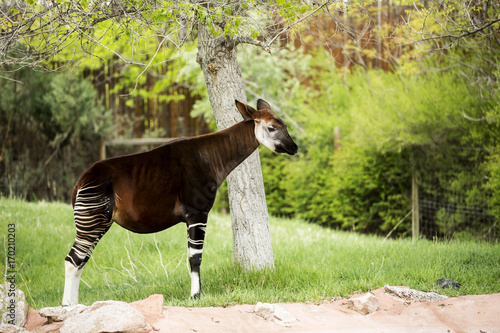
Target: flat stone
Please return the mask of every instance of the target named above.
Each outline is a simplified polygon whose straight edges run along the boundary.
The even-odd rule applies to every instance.
[[[65,321],[67,319],[73,316],[81,313],[85,311],[89,310],[89,307],[84,305],[79,304],[77,305],[69,306],[49,307],[43,308],[38,311],[38,314],[43,317],[47,318],[48,323]]]
[[[43,325],[44,325],[48,322],[47,318],[40,316],[38,311],[37,310],[30,307],[29,307],[27,319],[27,324],[26,322],[25,328],[29,331],[39,332],[39,328]]]
[[[295,317],[289,312],[282,307],[278,305],[258,302],[255,308],[255,314],[267,320],[275,323],[281,325],[289,327],[292,323],[296,321]]]
[[[148,323],[156,322],[163,314],[163,307],[164,299],[163,295],[159,294],[155,294],[150,296],[146,299],[130,303],[130,305],[139,311],[145,316]]]
[[[148,333],[153,329],[147,322],[145,317],[136,309],[125,302],[113,301],[101,301],[95,303],[86,311],[68,318],[60,330],[60,333],[87,333],[110,332],[135,333]]]
[[[424,292],[409,288],[397,287],[386,285],[384,287],[386,293],[392,296],[406,301],[413,302],[435,302],[443,300],[449,297],[442,295],[432,292]]]
[[[379,301],[372,293],[367,293],[367,294],[347,300],[348,308],[361,314],[366,315],[374,312],[378,309],[379,305]]]

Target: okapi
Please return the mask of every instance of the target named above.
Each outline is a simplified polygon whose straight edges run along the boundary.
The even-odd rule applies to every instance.
[[[288,133],[285,123],[273,114],[268,103],[260,99],[257,102],[257,110],[236,100],[236,105],[244,120],[224,130],[218,132],[190,138],[181,138],[147,152],[106,159],[95,163],[84,173],[74,187],[72,199],[76,229],[76,237],[75,242],[65,260],[65,284],[62,305],[71,305],[78,304],[79,283],[82,271],[98,242],[114,222],[131,231],[138,233],[152,233],[161,231],[181,222],[187,223],[188,243],[188,252],[191,282],[191,297],[198,298],[201,292],[200,267],[208,214],[214,202],[217,190],[229,173],[248,157],[261,144],[278,153],[297,154],[298,148]]]

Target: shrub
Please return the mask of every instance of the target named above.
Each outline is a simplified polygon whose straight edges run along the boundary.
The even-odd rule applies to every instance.
[[[442,179],[436,182],[439,205],[458,206],[473,205],[481,211],[498,205],[496,196],[488,196],[496,187],[495,171],[499,161],[491,158],[487,167],[492,177],[487,186],[488,174],[483,164],[491,152],[482,148],[498,145],[498,123],[471,121],[471,117],[479,117],[483,108],[495,108],[495,99],[474,93],[474,88],[451,72],[427,72],[415,74],[393,73],[372,70],[367,74],[355,71],[348,77],[348,85],[344,85],[335,70],[319,62],[309,69],[311,81],[316,85],[313,92],[305,85],[304,90],[309,92],[310,97],[304,100],[294,100],[295,95],[290,93],[287,103],[297,105],[291,114],[305,131],[301,133],[292,131],[299,142],[299,156],[294,158],[273,156],[270,152],[261,151],[264,176],[270,212],[276,215],[303,217],[313,222],[336,228],[385,234],[397,225],[396,235],[406,235],[411,231],[410,219],[405,219],[411,211],[411,180],[413,168]],[[469,235],[489,233],[497,225],[490,218],[480,219],[472,215],[442,208],[429,217],[434,229],[427,234],[449,237]],[[342,134],[341,148],[335,152],[332,129],[340,125]],[[444,193],[445,189],[454,189],[456,192]],[[433,189],[423,188],[424,193]]]
[[[111,128],[111,113],[96,103],[96,93],[89,81],[70,74],[46,74],[28,69],[21,69],[4,75],[0,80],[4,89],[0,92],[0,131],[2,139],[0,158],[0,195],[30,199],[41,199],[69,201],[74,183],[85,168],[98,159],[100,138],[108,134]]]

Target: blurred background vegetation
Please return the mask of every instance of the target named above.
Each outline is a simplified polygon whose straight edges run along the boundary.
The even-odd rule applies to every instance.
[[[498,239],[500,235],[500,109],[499,98],[500,58],[499,5],[487,1],[471,11],[485,22],[497,22],[474,33],[460,32],[462,37],[434,39],[418,44],[410,42],[409,36],[427,17],[414,14],[432,11],[438,16],[461,11],[452,1],[397,2],[382,0],[368,3],[363,9],[369,14],[356,12],[343,13],[346,24],[353,28],[340,30],[325,17],[325,30],[338,31],[335,38],[318,43],[320,31],[307,29],[283,36],[269,55],[252,46],[239,46],[239,59],[245,81],[249,105],[261,97],[271,103],[276,114],[286,122],[300,149],[297,156],[291,157],[274,154],[263,147],[260,151],[269,211],[275,216],[298,217],[331,228],[405,237],[411,233],[412,177],[418,177],[421,232],[427,237]],[[162,59],[172,59],[146,69],[121,62],[114,54],[96,48],[94,59],[82,56],[78,66],[61,73],[45,73],[26,68],[3,67],[0,77],[0,195],[31,200],[53,200],[69,202],[73,186],[83,171],[98,159],[101,142],[118,138],[175,137],[204,134],[216,130],[202,74],[196,61],[196,39],[184,44],[181,58],[163,50]],[[107,156],[135,152],[138,147],[108,147]],[[132,46],[111,35],[122,54],[133,52]],[[216,209],[227,210],[224,185],[220,190]],[[159,41],[153,38],[143,41],[155,47]],[[353,43],[352,31],[361,31]]]

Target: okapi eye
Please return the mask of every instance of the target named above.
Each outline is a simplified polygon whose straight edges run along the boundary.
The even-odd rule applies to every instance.
[[[270,132],[274,132],[275,130],[276,129],[272,127],[268,127],[268,131]]]

